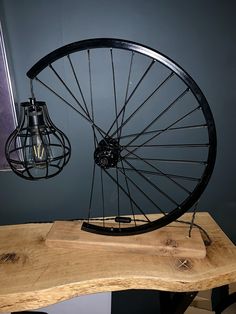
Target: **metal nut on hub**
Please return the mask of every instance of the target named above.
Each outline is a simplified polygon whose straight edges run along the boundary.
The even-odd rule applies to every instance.
[[[112,138],[104,138],[104,139],[100,141],[97,147],[94,152],[94,159],[96,164],[103,168],[109,169],[108,168],[116,167],[117,164],[120,158],[120,152],[121,150],[119,144],[117,140]]]

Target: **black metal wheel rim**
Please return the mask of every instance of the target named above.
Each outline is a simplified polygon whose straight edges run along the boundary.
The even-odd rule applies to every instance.
[[[88,193],[88,221],[83,224],[84,229],[92,232],[110,235],[131,235],[150,231],[164,226],[175,220],[192,207],[200,197],[208,183],[214,167],[216,152],[216,134],[214,121],[210,108],[204,95],[196,83],[181,67],[164,55],[152,49],[134,42],[118,39],[101,38],[75,42],[55,50],[40,60],[27,72],[27,76],[38,83],[62,102],[69,106],[90,124],[94,147],[91,153],[93,157],[90,191]],[[114,185],[116,203],[111,211],[111,202],[106,205],[107,194],[105,187],[109,188]],[[100,209],[101,222],[94,221],[93,206]],[[104,217],[111,216],[116,223],[111,226]],[[161,213],[161,218],[152,220],[150,214]],[[60,62],[68,67],[67,76],[61,69]],[[45,72],[51,74],[49,82],[45,81]],[[52,85],[52,77],[57,83]],[[96,195],[95,189],[99,189]]]

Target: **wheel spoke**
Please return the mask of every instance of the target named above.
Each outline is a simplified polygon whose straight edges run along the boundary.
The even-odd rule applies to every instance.
[[[127,145],[122,148],[133,147],[139,148],[146,147],[152,147],[169,148],[176,148],[174,147],[183,148],[196,148],[205,147],[209,147],[209,143],[204,143],[194,144],[196,143],[187,144],[183,143],[184,144],[151,144],[141,145],[143,144],[137,145]],[[134,151],[131,151],[126,155],[123,157],[126,158],[126,156],[132,153]]]
[[[195,108],[190,111],[183,116],[172,123],[167,127],[156,134],[153,135],[153,136],[142,143],[141,146],[143,146],[152,140],[155,139],[163,133],[166,132],[172,127],[177,124],[181,121],[182,121],[187,117],[188,117],[198,110],[199,110],[202,108],[199,106]],[[130,143],[136,139],[138,139],[140,135],[137,135],[135,139],[130,142]],[[131,151],[133,152],[138,148],[135,148],[135,149]]]
[[[146,181],[153,187],[158,191],[170,201],[178,207],[179,205],[175,200],[166,193],[163,191],[158,187],[144,175],[141,173],[132,165],[126,160],[124,160],[129,166],[131,168],[135,171]]]
[[[122,124],[118,130],[124,127],[136,114],[151,98],[152,97],[156,94],[165,83],[172,77],[173,77],[174,73],[172,71],[165,80],[157,86],[151,94],[135,109],[130,115]],[[116,133],[117,135],[117,131],[116,131],[110,136],[113,137]]]
[[[94,148],[97,146],[95,145],[99,143],[98,142],[95,130],[95,125],[94,112],[93,95],[92,80],[91,63],[90,50],[87,50],[88,61],[89,71],[89,81],[90,93],[91,109],[92,122],[93,122],[92,128],[94,136]]]
[[[108,136],[113,127],[117,120],[125,109],[127,105],[135,93],[139,86],[146,76],[155,62],[155,60],[152,60],[147,68],[143,74],[133,90],[127,100],[124,105],[119,112],[119,114],[118,114],[116,119],[114,120],[107,133],[107,137]]]
[[[156,134],[156,136],[159,136],[155,133],[162,133],[166,131],[186,130],[190,129],[194,129],[207,128],[207,125],[205,124],[196,124],[198,125],[193,125],[178,127],[170,127],[162,129],[158,129],[151,131],[143,132],[142,134],[138,133],[135,133],[124,135],[121,136],[120,139],[123,139],[131,137],[136,137],[138,135],[142,135],[144,136],[150,134]]]
[[[126,172],[124,168],[123,161],[121,158],[121,163],[123,174],[125,177],[126,188],[129,196],[129,200],[131,209],[134,222],[134,223],[136,227],[136,217],[135,217],[133,204],[131,200],[131,195],[129,186],[128,181],[126,176]]]
[[[119,176],[117,168],[116,169],[116,181],[118,182],[117,187],[117,211],[118,215],[116,216],[120,217],[120,190],[119,185],[120,187],[119,180]],[[119,229],[120,227],[120,221],[118,222],[119,224]]]
[[[74,66],[70,57],[70,55],[67,55],[67,57],[69,61],[70,66],[73,73],[74,78],[76,82],[78,88],[83,101],[84,106],[88,116],[90,117],[90,116],[87,104],[86,103],[82,90],[79,82],[77,74],[76,74]]]
[[[129,91],[130,81],[132,70],[133,60],[134,56],[134,52],[132,52],[130,62],[128,76],[126,90],[125,96],[124,105],[123,104],[124,109],[122,113],[121,123],[119,132],[118,139],[120,139],[122,134],[122,127],[124,120],[126,107],[128,94]]]
[[[109,175],[110,179],[118,185],[119,185],[119,187],[124,193],[127,197],[131,197],[130,196],[125,190],[117,181],[104,167],[103,171],[107,174],[108,177]],[[146,218],[147,222],[150,222],[150,220],[143,211],[137,203],[133,198],[132,196],[130,199],[134,205],[135,205],[142,215]]]
[[[126,159],[133,160],[137,160],[141,158],[143,160],[150,161],[154,161],[168,163],[177,163],[190,164],[205,165],[208,163],[205,161],[192,160],[178,159],[164,159],[158,158],[140,157],[139,158],[135,157],[126,157]]]
[[[118,130],[118,117],[117,100],[116,86],[115,75],[115,70],[114,66],[113,53],[112,49],[110,49],[111,62],[112,70],[112,75],[113,89],[114,99],[115,113],[116,129],[117,130],[116,133]]]
[[[200,182],[200,178],[193,177],[187,176],[178,175],[174,174],[166,173],[159,171],[153,171],[142,169],[135,169],[135,170],[131,168],[124,168],[125,171],[136,171],[147,174],[161,176],[167,177],[168,179],[171,178],[184,179],[182,180],[193,181]],[[181,188],[187,192],[189,194],[191,194],[191,191],[188,190],[181,186]],[[121,169],[119,166],[118,169]],[[176,181],[173,182],[177,183]],[[123,168],[122,169],[123,171]]]
[[[138,185],[126,174],[126,170],[130,170],[126,168],[121,167],[123,168],[118,168],[119,171],[124,175],[126,179],[132,183],[135,187],[135,188],[139,190],[140,193],[152,203],[155,207],[156,208],[164,215],[166,215],[166,213],[151,199]]]
[[[183,185],[178,182],[176,182],[173,178],[183,179],[187,180],[200,182],[200,179],[192,177],[182,176],[173,174],[169,174],[165,173],[158,168],[158,167],[153,165],[148,161],[143,159],[136,154],[132,153],[133,155],[144,163],[151,167],[152,169],[156,170],[155,174],[160,176],[164,176],[166,177],[172,182],[180,188],[190,195],[191,193],[191,191],[190,191],[183,186]]]
[[[103,174],[102,168],[100,168],[100,177],[101,185],[102,201],[102,210],[103,216],[102,214],[103,218],[103,227],[105,227],[105,219],[104,221],[105,215],[105,204],[104,189]]]
[[[127,147],[131,145],[136,139],[138,139],[140,135],[141,135],[145,132],[155,123],[165,114],[181,99],[189,92],[189,88],[187,88],[173,101],[159,114],[141,131],[139,135],[138,135],[128,143]]]
[[[61,77],[59,74],[51,64],[50,63],[49,67],[55,75],[65,88],[75,101],[77,104],[81,109],[84,113],[86,115],[89,117],[89,115],[88,114],[79,101],[72,92],[70,88],[69,88],[65,82]]]
[[[55,91],[48,85],[44,82],[38,78],[36,77],[35,79],[42,85],[52,93],[58,98],[62,101],[77,113],[84,119],[88,121],[91,125],[95,127],[102,137],[106,135],[105,131],[104,131],[99,127],[88,117],[82,113],[69,102]]]
[[[93,167],[92,180],[91,184],[90,195],[89,202],[88,217],[88,223],[91,216],[92,203],[94,190],[95,175],[96,173],[96,166],[94,162]]]

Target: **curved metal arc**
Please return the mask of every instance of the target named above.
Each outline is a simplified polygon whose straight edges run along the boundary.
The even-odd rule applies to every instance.
[[[146,46],[130,41],[120,39],[106,38],[95,38],[86,40],[74,42],[59,48],[53,51],[41,59],[27,72],[27,76],[32,79],[36,77],[38,73],[39,73],[51,63],[71,53],[84,50],[98,48],[117,48],[121,49],[134,51],[141,54],[148,56],[160,62],[176,73],[185,84],[189,86],[194,95],[197,100],[201,105],[203,111],[207,122],[210,135],[209,137],[210,141],[209,155],[208,162],[209,167],[207,167],[207,176],[210,177],[214,167],[216,156],[216,147],[217,143],[216,134],[216,130],[214,121],[213,116],[207,101],[201,90],[191,76],[186,73],[185,70],[172,60],[163,54]],[[211,160],[211,166],[209,162],[209,161]]]
[[[216,146],[216,131],[213,116],[207,101],[201,90],[191,76],[185,72],[185,70],[172,60],[163,54],[155,50],[143,45],[141,45],[135,42],[120,39],[106,38],[95,38],[86,40],[74,42],[70,44],[61,47],[53,51],[41,59],[27,72],[27,76],[31,79],[35,78],[39,73],[51,63],[71,53],[84,50],[98,48],[116,48],[134,51],[141,54],[148,56],[160,62],[166,66],[178,75],[182,81],[189,86],[195,97],[199,103],[203,104],[202,109],[206,118],[210,134],[211,132],[211,139],[210,146]],[[215,163],[216,153],[216,149],[210,150],[210,157],[212,160],[212,171]]]
[[[48,54],[42,58],[32,67],[28,70],[27,75],[31,79],[35,78],[38,74],[50,64],[61,58],[65,57],[66,55],[85,50],[99,48],[116,48],[126,50],[134,51],[148,56],[154,59],[160,60],[161,63],[164,59],[168,64],[168,58],[156,51],[146,46],[141,45],[135,42],[130,41],[121,39],[109,38],[96,38],[92,39],[89,39],[75,42],[68,44],[56,49]]]
[[[181,206],[170,213],[165,217],[162,218],[155,222],[151,222],[147,225],[141,226],[137,226],[138,230],[133,233],[141,233],[153,230],[162,226],[178,218],[194,204],[205,188],[209,180],[214,167],[216,155],[216,133],[215,126],[212,114],[206,99],[197,85],[189,75],[184,70],[171,60],[163,55],[147,47],[138,45],[139,44],[123,40],[115,39],[101,38],[97,39],[87,40],[71,44],[57,49],[43,58],[30,69],[27,73],[28,77],[33,78],[46,67],[51,63],[63,57],[69,53],[96,48],[110,48],[110,47],[134,51],[150,57],[162,63],[175,72],[185,84],[189,85],[194,96],[201,105],[204,114],[208,125],[209,141],[209,151],[206,168],[199,185],[193,190],[194,197],[185,200]],[[113,235],[123,235],[134,234],[129,230],[133,228],[124,228],[128,229],[127,234],[125,234],[125,230],[121,233],[119,230],[111,233]]]

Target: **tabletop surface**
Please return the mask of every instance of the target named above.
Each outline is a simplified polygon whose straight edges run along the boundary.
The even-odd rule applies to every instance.
[[[103,252],[95,249],[72,249],[50,248],[45,245],[45,238],[51,227],[52,223],[29,224],[6,226],[0,227],[0,312],[25,310],[39,308],[81,295],[101,292],[131,289],[153,289],[169,291],[197,291],[209,289],[236,281],[236,250],[234,245],[207,212],[203,212],[196,215],[196,222],[206,229],[213,241],[211,245],[207,247],[207,256],[203,259],[182,259],[171,256],[163,257],[150,254],[144,254],[129,252]],[[192,215],[188,213],[181,218],[189,221]]]

